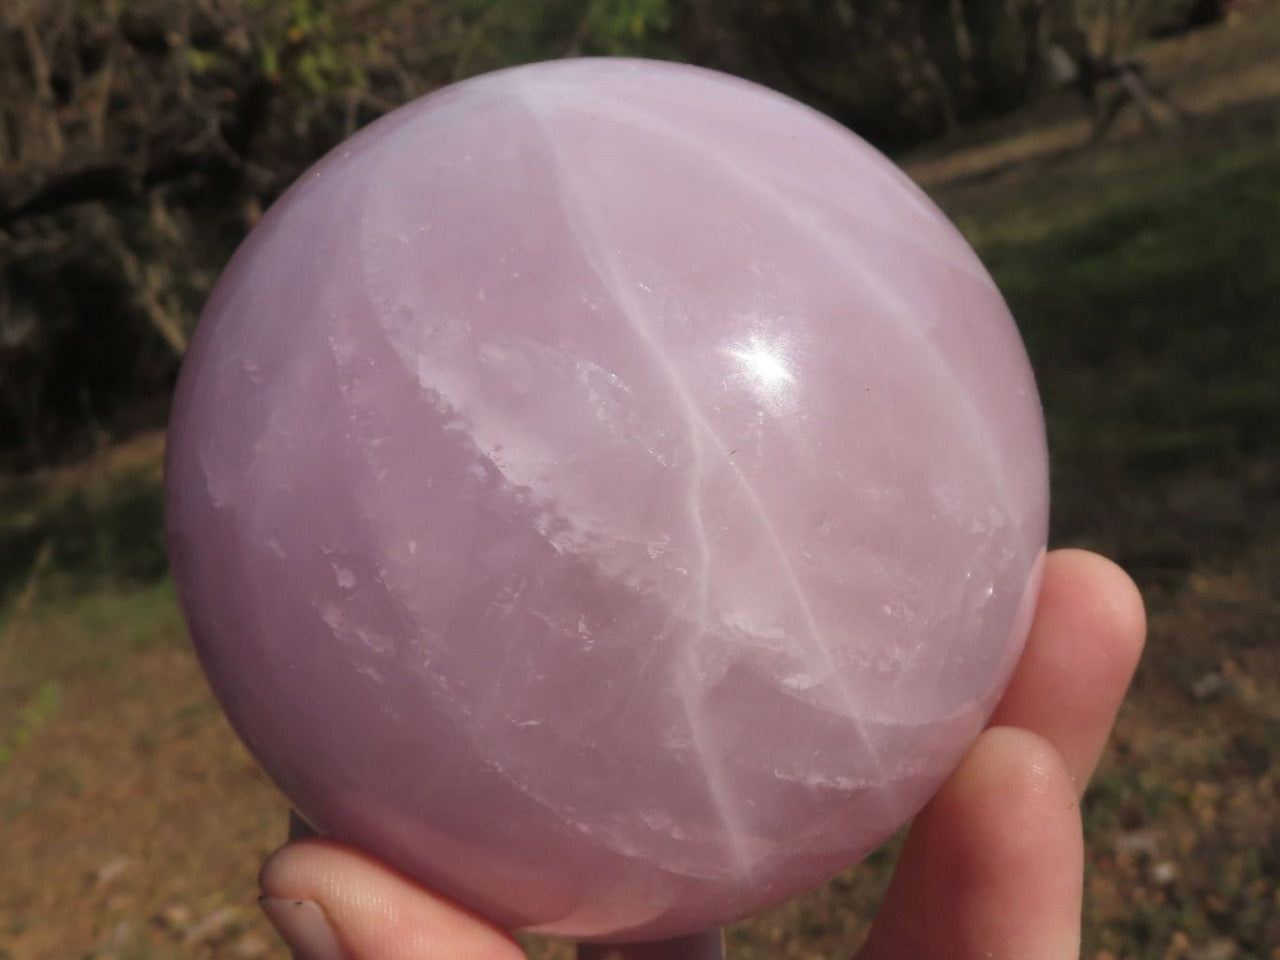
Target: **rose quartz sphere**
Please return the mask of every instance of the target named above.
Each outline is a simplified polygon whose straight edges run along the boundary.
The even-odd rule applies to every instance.
[[[168,455],[167,523],[173,567],[203,667],[237,731],[301,814],[323,833],[356,846],[508,927],[605,940],[662,939],[733,920],[813,886],[878,846],[922,806],[983,726],[1011,672],[1028,629],[1046,533],[1046,454],[1041,410],[1023,346],[998,291],[960,235],[904,175],[860,139],[794,101],[737,79],[690,67],[628,60],[572,60],[513,69],[460,83],[398,110],[335,149],[275,205],[235,256],[202,315],[175,397]]]

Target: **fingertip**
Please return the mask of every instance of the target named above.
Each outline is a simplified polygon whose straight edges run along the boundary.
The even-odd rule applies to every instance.
[[[349,952],[344,948],[326,914],[319,904],[311,900],[283,899],[264,896],[259,898],[259,904],[264,914],[287,943],[293,956],[299,960],[351,960]]]
[[[1065,759],[1078,791],[1082,791],[1096,764],[1143,650],[1145,634],[1145,613],[1141,597],[1132,580],[1112,561],[1084,550],[1058,550],[1048,555],[1036,615],[1019,664],[991,720],[992,725],[1021,727],[1046,738]]]
[[[259,870],[259,887],[265,897],[283,899],[315,899],[324,891],[329,877],[346,857],[346,852],[335,846],[332,857],[324,850],[332,844],[319,836],[305,835],[291,840],[269,856]]]
[[[259,876],[265,912],[293,947],[295,931],[280,924],[281,917],[305,919],[309,930],[316,928],[310,913],[302,910],[267,909],[279,904],[314,903],[332,929],[334,937],[351,960],[523,960],[523,952],[509,934],[457,904],[423,888],[397,872],[350,848],[320,838],[292,842],[279,849],[264,863]]]
[[[981,866],[997,861],[1005,865],[1025,861],[1032,866],[1049,840],[1061,848],[1082,847],[1078,822],[1078,803],[1068,765],[1050,742],[1032,731],[1013,727],[993,727],[984,732],[926,810],[934,830],[951,831],[963,827],[965,845],[956,849],[973,854]],[[1057,831],[1052,839],[1045,836],[1046,824]]]
[[[1107,627],[1111,643],[1110,649],[1113,654],[1136,665],[1144,646],[1147,626],[1145,604],[1139,588],[1127,572],[1111,559],[1090,551],[1076,548],[1054,550],[1046,560],[1053,570],[1052,576],[1046,576],[1046,588],[1062,595],[1065,600],[1080,605],[1094,622]]]
[[[1025,729],[999,727],[986,730],[913,825],[880,914],[860,960],[892,960],[924,956],[946,956],[955,960],[1005,960],[1033,956],[1047,960],[1065,960],[1078,952],[1083,870],[1083,841],[1076,795],[1068,766],[1050,742]]]
[[[950,840],[953,854],[951,861],[957,887],[963,887],[973,879],[968,872],[987,870],[992,863],[1002,864],[1001,868],[1035,867],[1047,842],[1060,852],[1083,851],[1078,822],[1078,803],[1069,768],[1057,750],[1045,738],[1024,729],[997,726],[984,732],[924,812],[930,831],[942,834],[942,840],[962,836],[960,844]],[[1053,836],[1046,836],[1046,827],[1053,828]]]
[[[984,944],[991,957],[1076,957],[1079,945],[1085,848],[1077,792],[1071,769],[1053,745],[1038,734],[1020,728],[996,727],[981,735],[957,772],[939,794],[934,829],[951,833],[949,896],[968,907],[962,926],[973,944]]]

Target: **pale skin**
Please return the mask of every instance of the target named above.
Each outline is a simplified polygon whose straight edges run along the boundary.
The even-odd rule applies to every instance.
[[[1145,637],[1145,617],[1139,592],[1125,573],[1109,561],[1084,551],[1062,550],[1048,555],[1041,596],[1026,650],[990,725],[911,827],[892,881],[866,942],[855,953],[856,960],[1063,960],[1079,957],[1084,858],[1079,800],[1098,761],[1139,658]],[[266,861],[260,877],[267,913],[299,956],[309,960],[523,960],[524,954],[508,933],[357,852],[315,837],[290,842]],[[579,960],[702,960],[719,955],[715,936],[683,942],[620,948],[580,947]]]

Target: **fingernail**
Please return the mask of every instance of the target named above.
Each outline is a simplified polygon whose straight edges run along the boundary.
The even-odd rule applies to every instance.
[[[286,942],[298,960],[350,960],[349,955],[340,944],[322,908],[315,901],[277,898],[264,896],[259,898],[259,903],[264,913]]]

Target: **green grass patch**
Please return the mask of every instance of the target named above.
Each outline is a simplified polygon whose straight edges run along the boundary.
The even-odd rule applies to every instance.
[[[166,578],[130,589],[100,589],[86,592],[71,600],[37,602],[29,611],[10,622],[13,638],[9,653],[12,663],[2,691],[15,677],[36,674],[65,677],[109,671],[126,664],[132,655],[161,645],[183,642],[184,629],[172,581]]]
[[[154,583],[165,576],[167,565],[163,541],[161,479],[158,459],[117,467],[107,466],[14,478],[0,478],[0,605],[15,599],[36,571],[39,576],[41,597],[73,597],[87,590],[126,588]],[[47,569],[35,571],[42,551],[49,552]]]
[[[81,680],[89,681],[127,670],[139,653],[161,645],[185,644],[185,633],[173,585],[168,578],[126,589],[102,588],[87,591],[75,597],[39,598],[25,611],[8,610],[5,622],[0,628],[0,767],[47,725],[56,720],[66,686]]]
[[[1271,498],[1280,447],[1280,208],[1280,116],[1272,109],[1269,122],[1227,125],[1206,117],[1172,144],[1159,140],[1042,165],[1003,191],[942,196],[982,255],[1017,316],[1041,385],[1053,459],[1054,537],[1107,550],[1148,580],[1181,576],[1197,562],[1225,559],[1246,547],[1258,531],[1259,501]]]
[[[32,476],[0,478],[0,763],[5,763],[57,716],[68,684],[128,668],[133,655],[157,645],[183,642],[184,631],[164,552],[159,451],[148,449],[113,461],[105,458],[89,466]]]
[[[61,686],[57,680],[45,680],[18,710],[14,721],[0,730],[0,769],[8,763],[15,752],[25,746],[33,734],[39,731],[56,715],[61,703]]]

